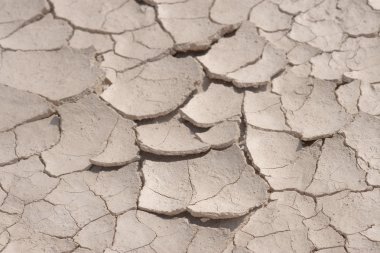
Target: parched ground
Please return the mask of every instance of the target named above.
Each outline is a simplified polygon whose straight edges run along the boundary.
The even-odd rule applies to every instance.
[[[0,253],[312,253],[380,253],[380,0],[62,0],[0,0]]]

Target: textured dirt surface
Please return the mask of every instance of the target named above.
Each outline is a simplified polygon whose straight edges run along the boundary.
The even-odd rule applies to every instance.
[[[380,253],[380,0],[4,0],[0,0],[0,253]]]

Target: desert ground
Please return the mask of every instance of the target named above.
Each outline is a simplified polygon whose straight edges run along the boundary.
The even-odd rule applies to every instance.
[[[380,0],[0,0],[0,253],[380,253]]]

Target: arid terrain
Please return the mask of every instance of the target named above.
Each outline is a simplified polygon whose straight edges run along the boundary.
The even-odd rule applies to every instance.
[[[380,0],[0,0],[0,253],[380,253]]]

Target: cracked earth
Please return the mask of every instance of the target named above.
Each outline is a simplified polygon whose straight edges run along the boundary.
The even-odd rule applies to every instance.
[[[331,253],[380,253],[380,0],[5,0],[0,0],[0,253]]]

